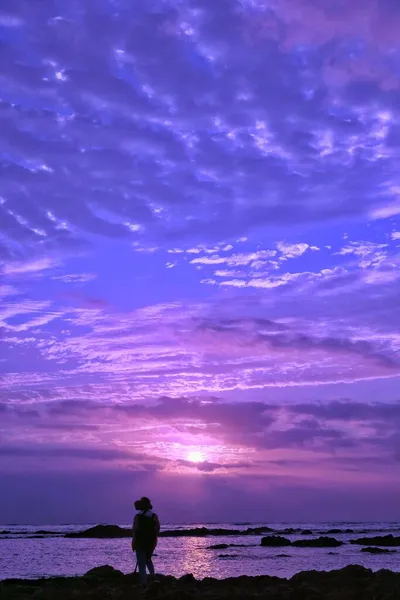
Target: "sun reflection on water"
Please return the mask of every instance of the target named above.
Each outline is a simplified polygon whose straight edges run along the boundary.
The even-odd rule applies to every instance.
[[[202,578],[215,576],[215,555],[209,550],[206,549],[203,542],[195,538],[188,538],[184,540],[184,546],[181,553],[178,556],[178,560],[179,570],[185,573],[192,573],[197,578]]]

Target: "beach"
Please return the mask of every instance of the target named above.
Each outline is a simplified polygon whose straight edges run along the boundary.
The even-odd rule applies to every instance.
[[[166,576],[159,576],[145,588],[140,585],[137,575],[125,575],[109,566],[94,569],[81,578],[58,578],[43,580],[10,580],[0,583],[0,599],[5,600],[21,600],[31,598],[35,600],[73,600],[107,598],[122,600],[140,597],[184,600],[191,598],[214,600],[224,599],[265,598],[273,600],[397,600],[400,596],[400,574],[384,570],[374,573],[370,570],[354,565],[345,568],[339,571],[323,572],[310,571],[297,574],[289,580],[267,576],[255,577],[245,576],[220,580],[208,577],[199,582],[190,573],[179,579]]]

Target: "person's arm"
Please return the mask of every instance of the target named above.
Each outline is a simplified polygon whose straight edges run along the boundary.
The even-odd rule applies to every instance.
[[[132,535],[134,538],[135,534],[135,533],[137,529],[137,515],[135,515],[134,518],[132,528]]]
[[[132,530],[132,549],[134,552],[135,548],[135,539],[137,527],[137,516],[136,514],[133,521]]]
[[[154,514],[154,519],[156,526],[157,535],[159,534],[160,530],[160,522],[157,514]]]

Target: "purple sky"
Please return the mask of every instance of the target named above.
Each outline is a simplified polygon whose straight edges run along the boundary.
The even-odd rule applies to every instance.
[[[1,0],[0,11],[0,477],[8,494],[0,495],[0,516],[6,522],[129,521],[134,498],[151,495],[163,520],[367,520],[400,519],[400,166],[400,4],[395,0],[103,0]]]

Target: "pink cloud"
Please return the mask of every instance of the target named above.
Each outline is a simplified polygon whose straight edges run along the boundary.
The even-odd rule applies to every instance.
[[[33,275],[37,275],[43,272],[53,268],[57,265],[51,258],[45,257],[31,260],[7,262],[3,264],[2,271],[4,275],[13,276]]]
[[[336,401],[328,403],[300,403],[280,406],[261,402],[226,402],[214,397],[203,398],[163,398],[149,404],[127,402],[100,404],[94,400],[43,403],[36,414],[22,406],[0,405],[3,420],[9,428],[0,448],[0,470],[6,463],[18,469],[25,468],[28,455],[32,467],[45,457],[48,470],[63,470],[66,462],[80,470],[89,468],[92,461],[101,463],[114,462],[122,468],[135,464],[138,469],[163,471],[169,473],[195,470],[208,473],[229,473],[233,478],[244,472],[257,476],[295,476],[301,485],[313,481],[391,481],[393,470],[399,469],[400,444],[397,431],[400,420],[399,405],[393,404]],[[189,448],[202,449],[204,460],[195,466],[188,460]],[[61,426],[67,421],[71,425],[67,430]]]
[[[353,39],[354,37],[363,39],[368,43],[381,50],[390,48],[398,45],[398,33],[400,21],[400,12],[390,0],[356,0],[350,4],[343,2],[337,2],[333,4],[330,0],[277,0],[276,7],[276,12],[285,24],[285,46],[290,47],[298,44],[309,43],[321,45],[343,37]],[[343,18],[343,10],[346,10],[346,18]]]
[[[325,0],[278,0],[271,5],[262,0],[252,5],[254,10],[250,11],[247,18],[248,28],[246,38],[252,45],[265,38],[276,40],[287,52],[301,46],[314,47],[325,47],[334,42],[338,43],[359,41],[364,49],[356,56],[346,52],[346,56],[334,51],[326,56],[323,68],[324,80],[331,86],[343,86],[356,81],[372,81],[378,83],[385,90],[399,89],[399,81],[392,63],[392,51],[399,48],[398,32],[400,28],[400,10],[389,0],[356,0],[350,3]]]

